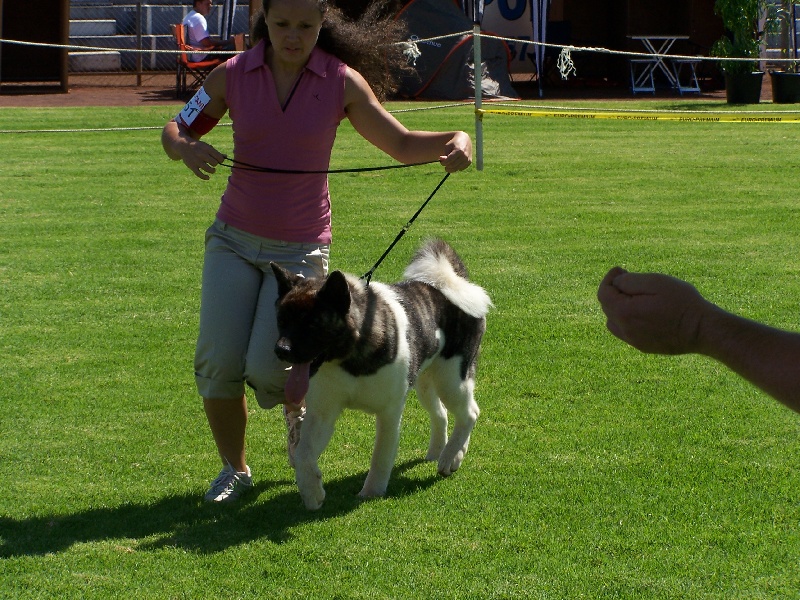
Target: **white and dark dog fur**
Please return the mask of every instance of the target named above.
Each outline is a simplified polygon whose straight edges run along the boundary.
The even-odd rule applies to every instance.
[[[278,282],[277,318],[280,337],[275,348],[277,356],[293,365],[287,389],[299,400],[304,394],[307,410],[295,456],[296,481],[306,508],[314,510],[322,506],[325,496],[318,460],[333,435],[335,421],[344,408],[354,408],[376,415],[376,437],[369,471],[359,496],[366,497],[384,496],[397,453],[401,417],[409,387],[415,387],[420,402],[430,415],[431,431],[426,460],[438,462],[438,472],[446,477],[459,468],[466,453],[479,410],[474,398],[476,364],[491,302],[487,293],[480,287],[468,281],[466,267],[452,248],[440,239],[427,242],[412,259],[401,282],[390,285],[374,282],[370,284],[336,270],[324,278],[301,278],[272,263]],[[448,412],[452,413],[454,426],[448,439]]]

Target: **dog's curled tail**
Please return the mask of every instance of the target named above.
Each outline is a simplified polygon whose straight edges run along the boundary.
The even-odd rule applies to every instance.
[[[456,252],[444,240],[434,239],[425,243],[416,254],[404,272],[404,278],[422,282],[432,286],[442,292],[444,296],[469,315],[476,318],[483,318],[493,305],[489,296],[484,289],[468,280],[466,267]]]

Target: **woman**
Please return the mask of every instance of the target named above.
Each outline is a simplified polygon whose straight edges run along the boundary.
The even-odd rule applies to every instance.
[[[234,160],[275,169],[326,171],[338,124],[345,117],[365,139],[403,164],[438,160],[448,173],[466,169],[471,163],[472,145],[467,133],[409,131],[384,109],[357,65],[368,73],[382,97],[393,85],[387,78],[387,46],[398,26],[392,20],[377,18],[379,8],[373,5],[359,22],[347,22],[337,9],[324,0],[263,0],[263,8],[255,18],[251,39],[256,46],[213,70],[196,96],[163,130],[162,143],[169,158],[180,160],[200,179],[208,179],[225,156],[199,139],[228,111],[233,123]],[[245,454],[247,411],[244,382],[254,389],[259,406],[269,408],[282,403],[289,430],[289,459],[291,464],[304,408],[287,402],[284,393],[288,365],[278,361],[273,351],[278,334],[274,306],[278,290],[268,262],[273,261],[304,276],[326,275],[331,237],[327,175],[266,173],[233,168],[215,222],[207,232],[203,275],[200,326],[195,362],[197,387],[224,467],[206,495],[206,501],[232,502],[253,485]]]

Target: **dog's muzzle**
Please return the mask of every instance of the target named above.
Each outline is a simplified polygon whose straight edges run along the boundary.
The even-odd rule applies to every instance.
[[[276,355],[280,360],[288,362],[292,362],[292,349],[290,340],[284,337],[280,337],[276,343],[274,350]]]

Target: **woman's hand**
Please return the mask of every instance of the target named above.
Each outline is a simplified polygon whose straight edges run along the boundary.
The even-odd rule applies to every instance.
[[[225,64],[215,68],[206,78],[202,87],[186,107],[195,106],[194,99],[199,97],[203,115],[209,125],[199,132],[179,125],[176,119],[181,119],[180,115],[166,124],[162,132],[162,145],[167,155],[173,160],[181,160],[199,179],[208,180],[210,174],[215,174],[216,168],[226,157],[209,144],[200,140],[201,136],[212,128],[227,111],[227,106],[225,97],[226,81]]]
[[[190,141],[179,145],[180,158],[183,162],[195,175],[201,179],[206,180],[210,179],[209,175],[216,172],[215,167],[221,163],[226,157],[209,144],[200,140],[191,139]]]
[[[445,169],[449,173],[455,172],[467,169],[472,164],[472,143],[470,137],[464,132],[460,131],[455,133],[452,139],[446,146],[447,154],[439,157],[439,162]]]

